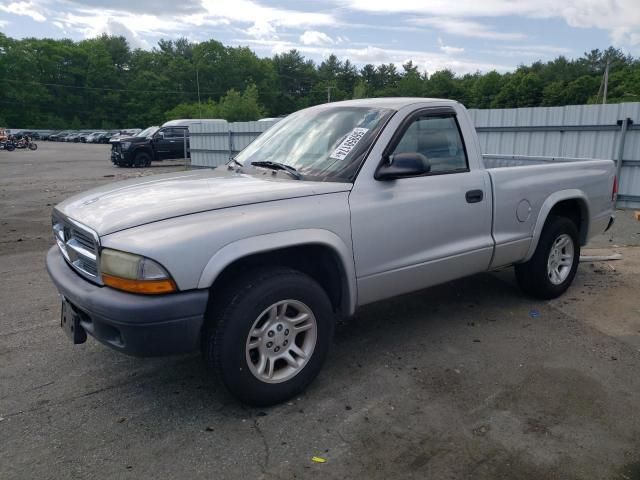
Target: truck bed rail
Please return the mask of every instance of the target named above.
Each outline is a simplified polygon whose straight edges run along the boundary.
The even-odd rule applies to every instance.
[[[489,169],[494,168],[498,168],[520,166],[553,163],[586,162],[587,161],[601,160],[600,159],[568,157],[538,156],[514,155],[483,154],[482,157],[485,167]]]

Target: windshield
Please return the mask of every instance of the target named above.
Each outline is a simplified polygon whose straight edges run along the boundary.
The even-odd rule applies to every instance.
[[[151,126],[153,127],[149,127],[136,135],[136,136],[141,137],[150,137],[160,128],[157,126]]]
[[[238,155],[234,160],[248,168],[252,162],[277,162],[294,168],[301,174],[318,180],[341,181],[349,181],[353,179],[365,155],[379,131],[394,112],[392,110],[366,107],[330,106],[323,105],[296,112],[278,123],[259,137]]]

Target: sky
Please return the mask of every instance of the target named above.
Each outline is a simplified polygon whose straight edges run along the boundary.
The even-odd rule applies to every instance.
[[[401,65],[410,59],[427,73],[448,68],[459,74],[495,70],[502,72],[539,60],[550,60],[560,55],[575,58],[592,49],[613,45],[636,56],[640,56],[640,0],[317,0],[311,1],[271,0],[0,0],[0,31],[13,38],[36,37],[83,39],[105,33],[124,36],[134,48],[152,49],[160,38],[173,39],[184,37],[196,42],[214,39],[231,46],[248,46],[260,56],[268,56],[295,48],[318,63],[332,53],[360,65],[392,62]]]

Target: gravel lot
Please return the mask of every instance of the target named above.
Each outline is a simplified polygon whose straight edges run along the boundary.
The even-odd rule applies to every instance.
[[[339,326],[330,357],[321,375],[304,395],[287,404],[263,410],[243,408],[212,384],[198,355],[156,359],[136,359],[123,356],[90,339],[85,345],[73,346],[59,329],[59,298],[44,269],[44,254],[52,243],[49,218],[52,205],[75,192],[118,179],[185,168],[160,164],[142,170],[114,169],[108,161],[108,146],[40,142],[37,152],[0,152],[0,479],[29,478],[277,478],[564,479],[640,479],[640,248],[640,223],[632,221],[630,212],[622,212],[613,233],[593,241],[594,253],[622,253],[623,261],[582,265],[574,286],[564,297],[548,303],[525,299],[515,286],[511,270],[477,276],[366,307],[351,320]],[[326,463],[312,463],[312,456],[325,457]]]

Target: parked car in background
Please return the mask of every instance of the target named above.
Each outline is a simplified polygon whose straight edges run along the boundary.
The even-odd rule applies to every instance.
[[[27,137],[31,139],[39,140],[40,138],[39,132],[34,130],[24,130],[20,132],[20,138],[24,138]]]
[[[204,120],[184,119],[168,121],[160,127],[151,127],[133,136],[122,136],[109,140],[112,146],[111,153],[111,160],[114,165],[121,167],[142,167],[149,166],[151,162],[169,159],[180,159],[189,156],[189,138],[188,125],[204,122],[224,122],[224,120]]]
[[[95,131],[90,134],[85,136],[83,141],[86,143],[98,143],[98,138],[102,135],[106,133],[106,131]]]
[[[73,130],[65,135],[60,136],[60,141],[63,142],[73,142],[73,137],[75,137],[79,133],[74,130]]]
[[[80,141],[83,143],[95,143],[94,140],[97,136],[103,133],[105,133],[104,130],[94,130],[90,132],[81,134],[80,137]]]
[[[54,131],[50,130],[41,130],[37,133],[39,133],[39,136],[40,140],[49,140],[50,135],[54,133]]]
[[[60,137],[65,135],[69,133],[69,131],[61,130],[62,131],[57,131],[50,134],[48,138],[48,141],[60,141]]]
[[[81,137],[81,142],[84,143],[93,143],[92,141],[99,132],[95,131]]]
[[[57,141],[62,142],[66,142],[68,138],[69,137],[76,134],[76,132],[72,130],[68,130],[64,132],[57,136]]]
[[[101,143],[105,144],[109,143],[110,139],[119,134],[119,132],[117,131],[107,131],[107,132],[98,136],[96,144],[97,143]]]
[[[337,319],[355,314],[357,307],[470,275],[514,265],[517,281],[526,294],[542,299],[558,298],[570,287],[578,268],[581,246],[612,226],[617,188],[615,164],[610,160],[575,161],[556,158],[554,162],[519,166],[517,160],[498,168],[486,168],[474,124],[464,107],[456,101],[418,98],[381,98],[323,104],[291,114],[259,137],[227,165],[211,170],[173,173],[106,185],[66,200],[54,208],[52,222],[56,243],[47,254],[47,268],[62,298],[62,328],[75,344],[85,342],[88,334],[120,352],[142,356],[173,354],[201,350],[209,368],[236,397],[248,404],[263,405],[281,402],[301,392],[317,375],[325,359]],[[162,128],[139,137],[145,150],[159,139]]]
[[[93,132],[92,130],[82,130],[78,132],[76,136],[73,137],[72,141],[75,143],[81,143],[83,138]]]

